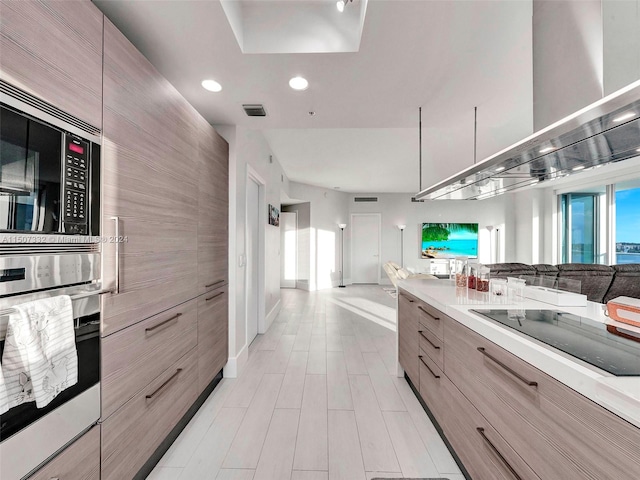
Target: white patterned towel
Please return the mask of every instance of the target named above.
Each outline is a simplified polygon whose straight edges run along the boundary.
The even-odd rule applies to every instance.
[[[71,300],[69,296],[59,296],[32,301],[16,306],[17,314],[12,314],[9,319],[2,361],[2,366],[10,408],[19,404],[35,400],[37,407],[42,408],[48,404],[61,392],[77,383],[78,373],[78,366]]]

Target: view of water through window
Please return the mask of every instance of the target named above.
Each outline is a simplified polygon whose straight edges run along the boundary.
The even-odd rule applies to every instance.
[[[615,196],[616,206],[616,264],[640,263],[640,187],[632,188],[625,188],[624,184],[616,185],[616,192]]]

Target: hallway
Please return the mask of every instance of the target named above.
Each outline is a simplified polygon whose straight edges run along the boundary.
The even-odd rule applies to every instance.
[[[443,477],[453,480],[462,480],[463,476],[406,381],[395,376],[395,300],[379,286],[351,286],[315,292],[282,289],[282,310],[267,333],[258,336],[249,349],[249,361],[239,379],[223,379],[149,477],[154,480],[197,479],[252,480],[351,480],[400,477]]]

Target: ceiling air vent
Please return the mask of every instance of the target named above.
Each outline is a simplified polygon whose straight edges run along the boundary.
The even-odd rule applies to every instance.
[[[354,202],[377,202],[379,198],[375,197],[354,197]]]
[[[243,108],[247,116],[254,117],[262,117],[266,116],[266,112],[262,104],[243,104]]]

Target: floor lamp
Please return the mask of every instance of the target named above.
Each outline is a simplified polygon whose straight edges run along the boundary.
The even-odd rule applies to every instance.
[[[404,257],[403,248],[404,244],[403,239],[403,232],[406,227],[406,225],[397,225],[397,226],[401,233],[401,267],[404,267]]]
[[[344,270],[344,229],[345,229],[347,225],[345,224],[338,224],[339,227],[341,231],[341,264],[340,279],[340,283],[339,288],[345,288],[344,282],[344,278],[343,274]]]

